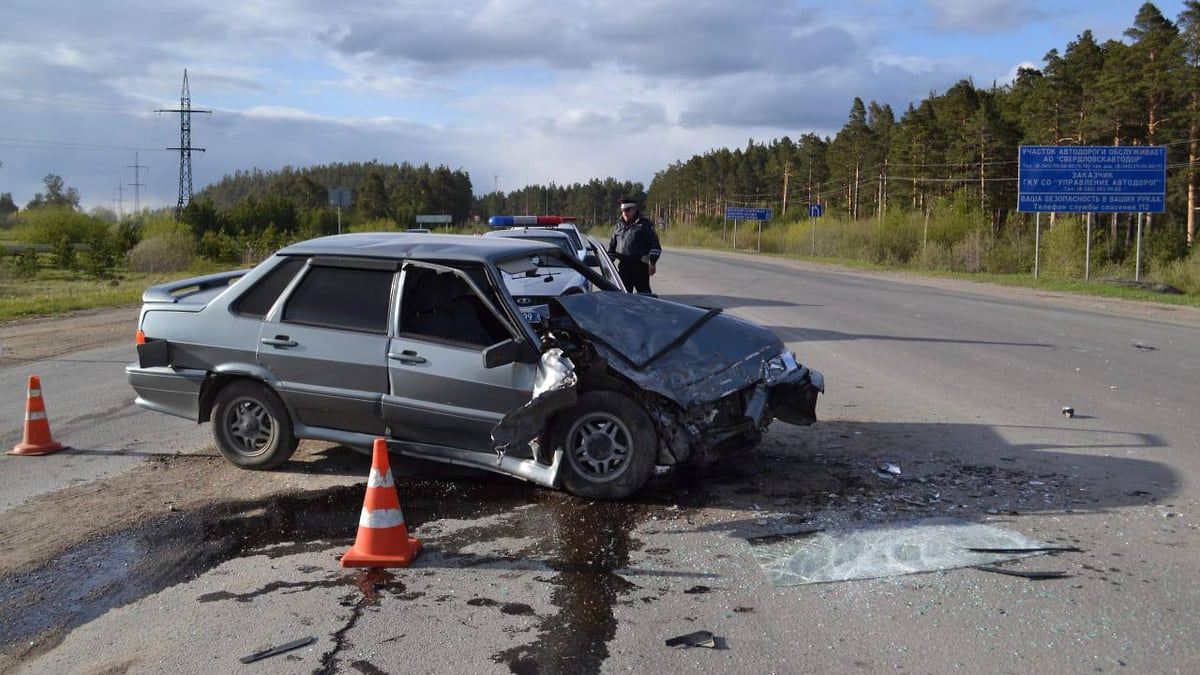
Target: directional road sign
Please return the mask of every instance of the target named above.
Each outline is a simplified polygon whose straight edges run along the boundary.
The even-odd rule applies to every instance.
[[[817,218],[823,216],[824,208],[824,204],[808,204],[808,214],[810,218]]]
[[[750,220],[763,221],[770,220],[772,215],[772,210],[763,208],[727,207],[726,209],[725,220]]]
[[[1021,146],[1019,157],[1019,185],[1018,208],[1019,212],[1134,213],[1162,213],[1165,209],[1166,167],[1166,147],[1142,146]]]

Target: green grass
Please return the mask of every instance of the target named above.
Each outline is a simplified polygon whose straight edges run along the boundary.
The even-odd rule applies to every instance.
[[[217,271],[224,268],[208,263],[191,266],[186,272],[155,274],[120,272],[117,279],[101,280],[56,269],[41,269],[34,278],[15,278],[11,271],[0,277],[0,321],[36,316],[46,316],[78,310],[106,307],[135,306],[140,304],[142,294],[147,287],[164,282]]]

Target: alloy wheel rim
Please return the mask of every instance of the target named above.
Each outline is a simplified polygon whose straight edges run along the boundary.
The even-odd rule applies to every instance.
[[[607,413],[596,412],[580,417],[570,428],[567,435],[568,457],[573,466],[582,477],[592,482],[607,482],[617,479],[626,471],[632,451],[632,435],[624,423],[616,417]]]

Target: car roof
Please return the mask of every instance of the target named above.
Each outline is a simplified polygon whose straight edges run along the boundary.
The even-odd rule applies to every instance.
[[[483,237],[468,235],[389,232],[372,232],[335,235],[308,240],[287,246],[277,253],[284,255],[316,255],[347,256],[394,259],[431,259],[474,261],[491,261],[517,255],[556,249],[554,245],[531,239]]]

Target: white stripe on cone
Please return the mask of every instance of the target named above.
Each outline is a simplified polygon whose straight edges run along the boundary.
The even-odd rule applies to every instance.
[[[367,486],[369,488],[386,488],[394,486],[394,481],[389,467],[385,474],[381,474],[377,469],[372,468],[370,471]]]
[[[405,524],[402,513],[400,509],[378,509],[373,511],[369,511],[364,507],[361,514],[359,523],[360,527],[365,527],[375,529],[381,529],[397,527]]]
[[[45,419],[48,415],[43,411],[39,412],[31,412],[27,413],[26,420],[34,420]]]
[[[40,389],[30,389],[28,392],[28,397],[39,397],[43,394]]]

